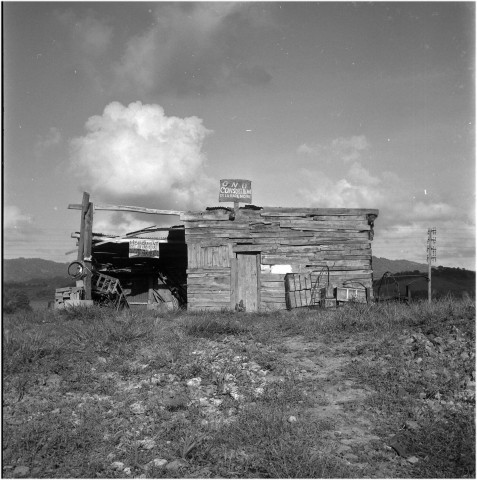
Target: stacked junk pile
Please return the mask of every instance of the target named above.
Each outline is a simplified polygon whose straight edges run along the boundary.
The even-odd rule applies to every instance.
[[[98,205],[93,205],[89,200],[89,195],[85,192],[82,205],[70,204],[69,209],[82,209],[80,232],[73,232],[72,237],[77,239],[78,252],[77,259],[69,264],[68,273],[77,283],[75,287],[56,289],[55,308],[64,308],[70,306],[86,306],[95,304],[113,308],[172,310],[185,307],[186,301],[186,246],[184,242],[184,229],[179,227],[159,227],[155,225],[123,235],[111,235],[100,233],[93,233],[93,210],[123,210],[127,207]]]

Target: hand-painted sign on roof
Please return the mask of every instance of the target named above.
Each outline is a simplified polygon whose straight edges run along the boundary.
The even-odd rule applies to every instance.
[[[236,179],[221,179],[220,182],[219,198],[219,202],[233,202],[252,203],[252,193],[251,182],[250,180]]]
[[[143,239],[130,239],[129,242],[129,257],[150,257],[159,258],[159,246],[160,242],[159,240]]]

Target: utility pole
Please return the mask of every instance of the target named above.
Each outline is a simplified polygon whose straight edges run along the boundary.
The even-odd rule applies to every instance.
[[[431,283],[432,267],[431,268],[432,261],[436,261],[436,227],[432,228],[428,228],[427,252],[428,272],[428,302],[431,303],[432,293]]]

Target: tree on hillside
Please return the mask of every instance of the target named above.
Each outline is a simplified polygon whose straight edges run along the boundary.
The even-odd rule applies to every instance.
[[[4,292],[2,309],[4,313],[14,313],[17,311],[31,311],[32,309],[30,305],[28,296],[24,291],[16,289],[11,289]]]

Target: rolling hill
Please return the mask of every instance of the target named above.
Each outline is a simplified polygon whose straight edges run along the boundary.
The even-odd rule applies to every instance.
[[[414,262],[406,260],[390,260],[385,258],[375,257],[373,255],[372,260],[373,272],[373,276],[374,280],[378,280],[382,277],[384,273],[388,271],[392,273],[405,272],[411,272],[417,270],[421,272],[427,272],[428,268],[427,264]]]
[[[33,280],[43,280],[50,279],[54,277],[69,278],[67,271],[69,263],[60,263],[38,258],[23,258],[3,260],[3,283],[10,283],[12,282],[19,283],[29,282]]]

